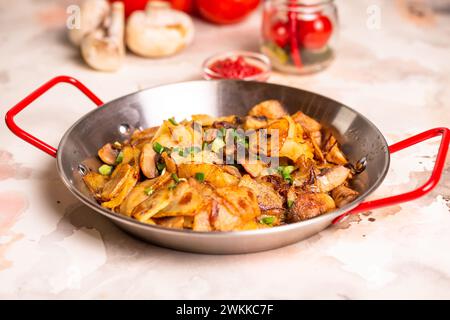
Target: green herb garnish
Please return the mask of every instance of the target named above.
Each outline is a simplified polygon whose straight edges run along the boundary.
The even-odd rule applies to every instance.
[[[205,178],[205,176],[203,172],[197,172],[195,175],[195,179],[199,181],[200,182],[204,182]]]
[[[116,158],[115,163],[116,164],[120,164],[123,160],[124,156],[123,151],[120,151]]]
[[[225,143],[222,138],[217,137],[212,143],[211,146],[211,150],[216,153],[220,151],[219,150],[225,146]]]
[[[287,200],[287,204],[288,208],[291,208],[293,206],[294,202],[294,200]]]
[[[293,179],[292,180],[291,174],[295,169],[295,167],[293,166],[280,166],[278,169],[278,171],[285,180],[291,183],[292,183]]]
[[[100,174],[105,176],[109,176],[112,172],[113,167],[109,165],[103,164],[105,165],[100,166],[98,170]]]
[[[173,183],[172,184],[168,186],[169,191],[170,190],[174,190],[176,188],[177,184]]]
[[[158,171],[161,171],[166,168],[166,167],[165,163],[161,163],[159,162],[158,161],[157,166]]]
[[[172,173],[172,175],[171,176],[173,180],[177,183],[181,182],[180,181],[180,180],[176,173]]]
[[[148,187],[144,189],[144,193],[149,196],[150,195],[154,192],[154,189],[152,187]]]
[[[160,154],[162,154],[165,149],[160,143],[156,142],[153,145],[153,147],[154,151]]]
[[[262,223],[268,225],[272,225],[275,221],[275,217],[273,216],[266,216],[260,219],[261,224]]]
[[[170,123],[176,126],[178,125],[178,122],[174,119],[176,118],[172,117],[168,119]]]

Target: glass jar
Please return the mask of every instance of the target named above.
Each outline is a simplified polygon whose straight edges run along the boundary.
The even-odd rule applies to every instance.
[[[328,66],[335,56],[335,50],[338,31],[338,24],[337,9],[333,0],[265,0],[262,28],[262,38],[261,51],[269,57],[274,68],[282,72],[302,74],[316,72]]]

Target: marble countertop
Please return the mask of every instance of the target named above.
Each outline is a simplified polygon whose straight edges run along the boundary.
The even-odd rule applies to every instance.
[[[0,132],[0,298],[178,298],[182,299],[205,298],[365,299],[371,298],[450,298],[450,256],[447,252],[450,241],[450,165],[448,158],[443,178],[437,188],[419,200],[354,216],[302,242],[276,250],[256,254],[223,256],[201,255],[173,251],[148,244],[131,237],[75,199],[59,180],[54,159],[20,140],[1,124]],[[320,73],[303,77],[274,73],[269,81],[293,86],[323,94],[355,108],[376,124],[391,143],[433,127],[450,125],[450,8],[447,1],[433,1],[422,7],[417,0],[414,7],[407,0],[375,1],[336,1],[340,11],[341,29],[338,57],[328,69]],[[154,85],[199,78],[201,61],[215,52],[232,49],[257,50],[260,18],[258,12],[240,25],[218,27],[196,20],[197,34],[193,45],[179,55],[167,59],[147,60],[128,54],[124,68],[115,73],[95,72],[84,65],[75,49],[67,43],[65,32],[66,7],[73,1],[35,1],[0,2],[0,112],[2,117],[9,108],[42,83],[57,75],[66,74],[78,78],[105,101]],[[69,86],[58,86],[17,118],[24,127],[55,146],[70,125],[94,106]],[[393,156],[391,168],[385,182],[370,198],[404,192],[424,182],[433,166],[439,140],[432,140]],[[380,22],[377,28],[367,21],[375,11],[379,12]]]

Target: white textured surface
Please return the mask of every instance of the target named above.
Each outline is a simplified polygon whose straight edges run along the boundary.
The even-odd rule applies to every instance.
[[[439,186],[429,195],[416,201],[358,216],[298,244],[264,253],[234,256],[212,256],[183,253],[152,246],[129,237],[109,222],[75,200],[59,180],[53,159],[16,138],[4,126],[0,126],[0,273],[0,298],[305,298],[353,299],[358,298],[450,298],[450,257],[447,253],[450,240],[450,175],[449,164]],[[404,1],[338,1],[342,25],[338,57],[330,69],[305,78],[274,73],[270,81],[290,85],[324,94],[345,103],[363,113],[376,124],[391,143],[434,126],[450,126],[450,15],[438,14],[415,20],[405,14]],[[106,101],[152,85],[199,78],[201,61],[215,52],[230,49],[258,49],[259,17],[257,13],[241,25],[218,27],[196,21],[197,33],[194,44],[178,56],[157,60],[147,60],[128,54],[124,67],[118,73],[106,74],[93,71],[84,66],[74,49],[67,44],[64,31],[65,9],[70,1],[35,1],[0,2],[0,70],[1,114],[42,83],[55,75],[66,74],[76,77]],[[44,97],[18,118],[22,125],[55,146],[67,127],[91,108],[87,100],[70,88],[62,86]],[[437,142],[433,141],[394,156],[389,176],[372,198],[406,191],[424,181],[433,165]],[[368,30],[366,9],[372,3],[381,7],[381,30]],[[440,7],[445,6],[445,1],[432,1]]]

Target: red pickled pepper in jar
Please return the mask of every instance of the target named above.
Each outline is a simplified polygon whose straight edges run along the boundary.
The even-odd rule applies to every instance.
[[[234,59],[228,58],[214,62],[209,68],[214,72],[224,78],[235,79],[241,79],[259,74],[262,72],[262,69],[252,64],[247,62],[242,56],[237,57],[239,58]]]

